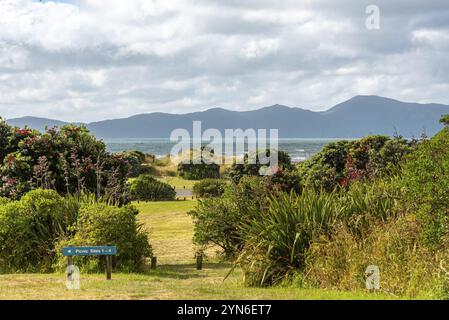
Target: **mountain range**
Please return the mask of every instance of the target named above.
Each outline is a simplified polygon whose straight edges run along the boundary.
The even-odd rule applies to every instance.
[[[120,138],[169,138],[171,131],[177,128],[183,128],[191,132],[193,121],[198,120],[202,122],[202,129],[215,128],[222,132],[226,129],[246,129],[250,128],[259,129],[279,129],[279,137],[284,138],[355,138],[371,134],[381,134],[390,135],[399,134],[405,137],[419,137],[423,131],[430,137],[441,129],[439,122],[441,115],[449,113],[449,105],[408,103],[377,96],[356,96],[351,99],[334,106],[326,111],[314,112],[306,109],[275,105],[251,111],[232,111],[220,108],[215,108],[204,111],[184,114],[155,113],[141,114],[126,118],[94,122],[86,124],[89,130],[96,136],[103,139]],[[61,126],[69,123],[57,120],[33,117],[24,117],[6,120],[9,124],[21,127],[26,126],[42,131],[47,127]]]

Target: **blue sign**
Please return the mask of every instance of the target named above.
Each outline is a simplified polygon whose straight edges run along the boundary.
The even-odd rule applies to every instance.
[[[93,246],[91,247],[64,247],[62,248],[62,252],[63,256],[84,256],[105,255],[116,255],[117,251],[117,250],[116,246]]]

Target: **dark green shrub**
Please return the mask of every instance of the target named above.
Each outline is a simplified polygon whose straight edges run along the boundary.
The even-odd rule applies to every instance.
[[[122,153],[122,155],[127,162],[129,166],[129,177],[136,177],[140,174],[142,173],[141,166],[142,168],[143,161],[145,160],[145,156],[142,161],[142,159],[140,154],[136,154],[135,152],[126,152]]]
[[[194,222],[194,243],[200,246],[215,245],[221,248],[225,258],[230,258],[241,249],[241,240],[237,229],[242,217],[235,203],[228,197],[223,198],[219,198],[199,200],[195,209],[189,212]]]
[[[180,162],[177,167],[178,175],[188,180],[200,180],[210,178],[220,178],[220,166],[214,163],[209,164],[205,163],[197,163],[199,164],[191,163],[186,163]]]
[[[78,221],[73,227],[74,236],[66,240],[60,242],[58,246],[59,260],[58,267],[63,268],[66,261],[60,253],[62,247],[67,246],[92,246],[113,245],[117,246],[117,254],[113,260],[115,270],[130,272],[138,272],[143,270],[145,263],[145,258],[150,257],[152,253],[148,240],[148,234],[142,229],[142,225],[137,222],[137,210],[131,206],[120,207],[107,205],[106,203],[94,203],[88,204],[83,204],[80,210]],[[105,266],[105,259],[86,257],[74,257],[74,264],[88,271],[103,271]]]
[[[197,183],[193,186],[193,192],[196,196],[201,197],[207,198],[212,197],[217,197],[221,196],[224,192],[225,186],[227,185],[226,181],[218,179],[204,179]]]
[[[147,175],[141,175],[130,183],[129,188],[130,193],[133,200],[142,201],[169,201],[175,199],[176,193],[171,186],[163,182],[159,181],[152,177]]]
[[[245,154],[243,161],[243,163],[239,163],[233,164],[227,173],[231,179],[234,183],[238,183],[242,177],[247,176],[260,176],[260,170],[267,165],[261,165],[260,160],[260,153],[255,155],[255,163],[250,163],[249,159],[250,159],[249,155]],[[278,151],[278,168],[285,171],[291,170],[293,168],[290,157],[287,152],[282,151]],[[269,158],[270,154],[270,150],[266,150],[264,156]]]
[[[318,153],[313,156],[309,159],[297,165],[298,173],[301,183],[305,187],[314,189],[318,192],[323,191],[329,192],[341,186],[346,187],[355,182],[389,175],[396,172],[402,159],[413,150],[413,143],[399,137],[392,139],[385,136],[377,136],[368,136],[358,140],[350,141],[341,141],[329,143]]]
[[[265,205],[266,201],[266,186],[264,180],[257,177],[243,177],[238,185],[233,184],[226,187],[224,194],[220,197],[200,200],[195,208],[189,213],[192,217],[194,222],[194,243],[201,246],[214,245],[221,247],[224,258],[230,258],[234,256],[241,250],[243,243],[239,231],[239,225],[248,220],[251,212],[259,209]]]
[[[314,235],[327,232],[334,223],[343,216],[343,211],[339,204],[337,197],[334,193],[318,195],[312,191],[305,191],[301,196],[284,194],[270,199],[267,207],[261,210],[254,211],[250,219],[241,223],[238,231],[243,239],[244,245],[237,262],[242,266],[247,284],[264,286],[278,283],[288,276],[304,268],[305,254]]]
[[[397,187],[390,181],[378,181],[369,184],[355,183],[350,186],[349,190],[340,189],[329,193],[316,193],[311,189],[305,189],[301,195],[282,193],[269,195],[266,204],[258,208],[252,206],[251,211],[241,221],[236,232],[242,240],[243,248],[239,257],[239,262],[242,266],[249,285],[269,285],[278,283],[290,275],[303,270],[305,263],[305,259],[310,243],[315,239],[321,236],[331,236],[336,224],[344,225],[354,236],[361,239],[374,224],[379,222],[383,223],[389,219],[396,216],[396,205],[398,193]]]

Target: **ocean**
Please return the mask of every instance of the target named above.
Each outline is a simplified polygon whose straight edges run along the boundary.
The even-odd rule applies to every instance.
[[[147,139],[105,139],[104,141],[106,144],[109,152],[120,152],[132,150],[137,150],[145,153],[152,154],[159,158],[168,155],[176,142],[171,142],[169,139],[149,138]],[[332,141],[337,141],[342,139],[319,139],[290,138],[286,139],[279,139],[278,145],[280,150],[287,152],[291,157],[293,162],[299,162],[307,159],[314,154],[320,151],[324,145]],[[226,150],[226,146],[222,149]]]

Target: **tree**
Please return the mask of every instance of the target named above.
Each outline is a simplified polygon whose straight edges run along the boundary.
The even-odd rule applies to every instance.
[[[242,177],[247,176],[259,176],[261,168],[266,166],[259,161],[262,155],[265,157],[270,157],[270,149],[255,154],[255,161],[249,161],[250,155],[245,153],[243,163],[237,163],[233,164],[229,172],[229,176],[234,183],[238,183]],[[278,153],[278,170],[292,170],[293,167],[290,156],[286,152],[279,150]]]
[[[17,199],[30,190],[40,187],[53,189],[62,194],[87,192],[94,192],[99,196],[106,194],[121,202],[125,202],[125,198],[126,184],[129,173],[129,162],[124,156],[107,153],[105,144],[98,140],[83,126],[68,125],[59,129],[55,128],[48,129],[43,133],[26,128],[22,129],[10,126],[0,119],[0,196]]]
[[[443,115],[440,120],[439,122],[444,125],[449,127],[449,114],[447,115]]]

